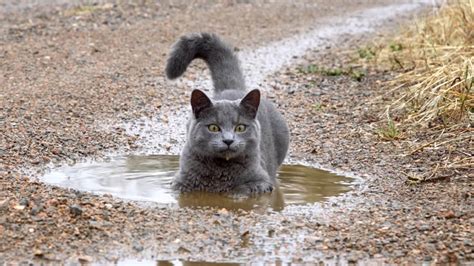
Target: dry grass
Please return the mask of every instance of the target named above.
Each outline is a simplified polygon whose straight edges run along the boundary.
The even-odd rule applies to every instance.
[[[398,116],[399,126],[413,135],[421,133],[430,137],[424,138],[424,143],[413,143],[414,148],[406,155],[410,155],[428,149],[458,149],[466,156],[447,156],[434,167],[433,172],[419,179],[423,181],[435,177],[437,172],[443,169],[455,170],[460,169],[474,169],[474,161],[472,153],[474,146],[474,71],[474,0],[456,0],[449,1],[438,10],[423,18],[392,41],[378,44],[368,48],[359,49],[358,54],[362,62],[380,69],[395,70],[400,74],[388,83],[388,87],[398,95],[398,99],[388,106],[386,117]]]
[[[400,55],[387,57],[398,64],[406,71],[391,82],[397,88],[406,88],[399,100],[394,103],[394,108],[404,109],[410,112],[407,121],[420,125],[432,122],[440,122],[446,125],[473,122],[474,102],[473,86],[474,30],[474,0],[460,0],[443,7],[436,15],[421,21],[414,30],[407,32],[397,44],[407,47],[399,51]]]

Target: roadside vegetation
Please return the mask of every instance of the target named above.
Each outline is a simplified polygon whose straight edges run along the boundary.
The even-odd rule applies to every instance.
[[[409,136],[408,141],[412,142],[412,149],[407,152],[406,156],[424,152],[443,152],[432,171],[421,176],[406,175],[413,182],[419,182],[438,179],[451,175],[456,175],[459,171],[468,172],[474,168],[474,157],[472,153],[474,146],[474,81],[473,76],[474,62],[474,0],[458,0],[445,3],[442,7],[419,20],[412,26],[403,30],[401,34],[391,40],[376,41],[376,44],[358,49],[356,56],[365,68],[373,68],[384,71],[393,71],[398,74],[385,85],[388,94],[396,95],[395,100],[387,106],[385,114],[385,125],[376,131],[381,139],[395,141],[401,139],[401,132]]]
[[[312,64],[298,69],[301,74],[331,77],[346,77],[358,82],[368,82],[368,87],[376,75],[386,75],[389,81],[382,82],[380,87],[385,91],[381,97],[373,100],[375,104],[387,105],[381,114],[373,133],[382,141],[391,141],[398,147],[404,147],[404,153],[393,156],[410,156],[415,161],[424,161],[431,165],[430,170],[408,172],[404,173],[410,183],[418,183],[428,181],[449,180],[460,176],[474,178],[471,172],[474,167],[474,57],[474,0],[449,0],[441,6],[428,12],[411,25],[406,26],[395,36],[379,38],[369,44],[340,54],[349,54],[350,59],[343,64],[327,67]],[[324,104],[315,104],[312,108],[316,111],[325,111]]]
[[[310,65],[298,69],[299,72],[303,74],[318,74],[324,76],[348,76],[352,78],[357,81],[361,81],[364,76],[365,76],[365,72],[364,72],[359,69],[358,69],[351,67],[345,69],[336,67],[331,68],[321,67],[314,64],[310,64]]]

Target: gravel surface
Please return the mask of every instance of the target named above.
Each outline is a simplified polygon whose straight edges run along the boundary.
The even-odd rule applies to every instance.
[[[205,30],[220,33],[230,41],[247,49],[312,29],[325,18],[383,4],[392,1],[371,1],[367,3],[332,1],[330,6],[316,0],[312,5],[256,2],[246,3],[194,1],[187,5],[117,5],[104,3],[98,6],[56,5],[52,12],[49,6],[0,9],[0,96],[0,261],[25,262],[116,262],[125,258],[160,259],[181,259],[242,262],[275,261],[374,262],[462,262],[467,264],[474,260],[472,233],[474,222],[472,188],[472,173],[458,172],[438,182],[410,185],[403,173],[429,170],[438,156],[445,156],[445,151],[423,152],[405,156],[409,141],[382,142],[374,132],[379,127],[384,104],[394,96],[384,94],[381,83],[393,74],[369,70],[360,83],[345,75],[332,77],[301,72],[311,62],[329,68],[347,65],[350,58],[340,48],[352,49],[355,45],[365,43],[362,39],[339,40],[338,48],[324,47],[300,59],[301,63],[267,77],[266,83],[274,89],[265,94],[277,102],[290,124],[292,134],[291,159],[308,161],[326,168],[365,177],[367,181],[353,193],[321,204],[291,207],[280,213],[231,212],[224,209],[169,209],[136,202],[125,202],[115,198],[48,186],[31,179],[51,164],[73,163],[84,158],[101,158],[109,152],[127,152],[138,147],[137,136],[129,135],[123,127],[110,127],[110,122],[129,122],[141,117],[153,117],[168,105],[184,106],[188,103],[186,84],[166,83],[162,76],[165,56],[171,43],[184,32]],[[204,66],[196,63],[187,77],[192,80]]]

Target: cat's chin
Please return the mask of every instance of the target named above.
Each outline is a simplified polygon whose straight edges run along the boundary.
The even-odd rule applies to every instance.
[[[226,150],[221,152],[216,156],[220,159],[223,159],[227,161],[231,160],[237,157],[238,157],[238,153],[235,152],[231,150]]]

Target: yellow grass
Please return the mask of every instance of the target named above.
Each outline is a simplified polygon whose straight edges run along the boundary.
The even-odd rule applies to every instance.
[[[415,143],[414,148],[406,155],[410,155],[428,148],[435,149],[442,147],[449,149],[449,147],[474,147],[474,45],[474,0],[453,0],[446,3],[441,8],[418,21],[387,44],[378,44],[371,48],[359,49],[359,56],[363,61],[372,66],[375,64],[377,68],[395,70],[400,74],[388,83],[388,87],[399,96],[387,109],[389,120],[392,113],[403,114],[398,126],[403,126],[405,130],[413,132],[422,132],[432,137],[424,143]],[[434,177],[436,172],[446,168],[455,169],[474,169],[474,160],[469,153],[463,158],[453,158],[449,155],[446,160],[438,163],[432,173],[428,173],[424,179]]]
[[[397,88],[407,88],[402,93],[402,97],[394,104],[394,108],[403,108],[409,112],[407,120],[416,124],[422,124],[435,121],[439,121],[446,125],[460,123],[472,123],[474,108],[473,64],[474,54],[474,0],[451,1],[440,9],[437,14],[420,21],[413,29],[408,30],[398,41],[404,48],[396,55],[385,55],[393,61],[398,61],[405,72],[391,82]]]

